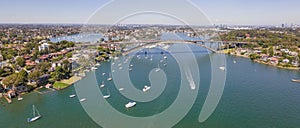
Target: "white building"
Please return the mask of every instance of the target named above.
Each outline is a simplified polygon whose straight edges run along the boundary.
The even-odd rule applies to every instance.
[[[50,44],[46,43],[43,43],[43,45],[42,43],[40,47],[39,45],[39,51],[43,51],[44,50],[49,49]]]
[[[290,62],[289,59],[285,59],[281,62],[285,63],[289,63]]]

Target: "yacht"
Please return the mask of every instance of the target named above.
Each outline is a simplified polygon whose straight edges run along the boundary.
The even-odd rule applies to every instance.
[[[218,68],[224,71],[225,69],[225,67],[220,67]]]
[[[100,88],[101,88],[105,87],[104,82],[103,80],[100,86]]]
[[[158,63],[158,68],[154,71],[159,72],[160,70],[159,64]]]
[[[107,95],[103,96],[104,99],[106,99],[110,98],[110,95]]]
[[[109,78],[106,79],[109,81],[113,80],[112,79],[111,74],[110,72]]]
[[[97,70],[99,68],[93,67],[92,66],[91,70]]]
[[[86,101],[86,98],[82,98],[81,100],[80,98],[80,102],[82,102]]]
[[[24,100],[23,99],[23,98],[19,96],[17,100],[20,101]]]
[[[73,98],[77,95],[73,94],[68,96],[71,98]]]
[[[41,118],[41,116],[38,111],[35,107],[34,105],[32,106],[33,112],[33,117],[32,118],[28,118],[27,121],[28,123],[33,122]],[[36,114],[37,114],[37,115],[36,116]]]
[[[125,107],[128,108],[134,107],[136,104],[136,102],[130,102],[126,104]]]
[[[100,63],[96,63],[95,66],[100,66]]]
[[[143,90],[142,88],[143,92],[148,92],[146,91],[150,90],[151,87],[149,86],[144,86]]]
[[[106,99],[110,98],[110,93],[108,89],[107,90],[107,95],[103,96],[104,99]]]
[[[167,63],[164,63],[165,68],[167,65]]]
[[[167,57],[168,56],[164,55],[164,59],[167,59]]]

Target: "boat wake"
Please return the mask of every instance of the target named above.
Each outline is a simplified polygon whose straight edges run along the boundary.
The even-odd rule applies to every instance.
[[[185,71],[186,76],[190,86],[192,90],[195,90],[196,88],[195,82],[194,82],[192,74],[190,70],[190,68],[187,68],[189,69]]]

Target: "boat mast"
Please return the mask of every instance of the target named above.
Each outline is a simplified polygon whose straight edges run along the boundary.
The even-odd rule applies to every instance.
[[[35,117],[35,106],[33,104],[33,117]]]
[[[36,111],[38,115],[39,117],[40,115],[40,114],[37,108]]]

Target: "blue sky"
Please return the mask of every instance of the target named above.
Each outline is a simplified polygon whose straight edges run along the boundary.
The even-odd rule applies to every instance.
[[[231,24],[254,25],[266,24],[278,25],[285,23],[292,24],[290,23],[300,24],[300,7],[298,7],[300,4],[300,0],[191,0],[195,5],[201,9],[211,22],[213,24]],[[94,12],[110,0],[1,0],[0,7],[0,23],[85,23]],[[171,9],[171,5],[180,4],[175,1],[169,0],[165,0],[166,2],[159,3],[167,5],[165,6]],[[112,13],[117,13],[123,10],[121,8],[115,8]],[[129,5],[135,5],[135,2],[128,2],[133,0],[123,0]],[[127,6],[125,3],[123,7]],[[144,16],[143,19],[148,18]],[[134,20],[138,22],[140,20]]]

